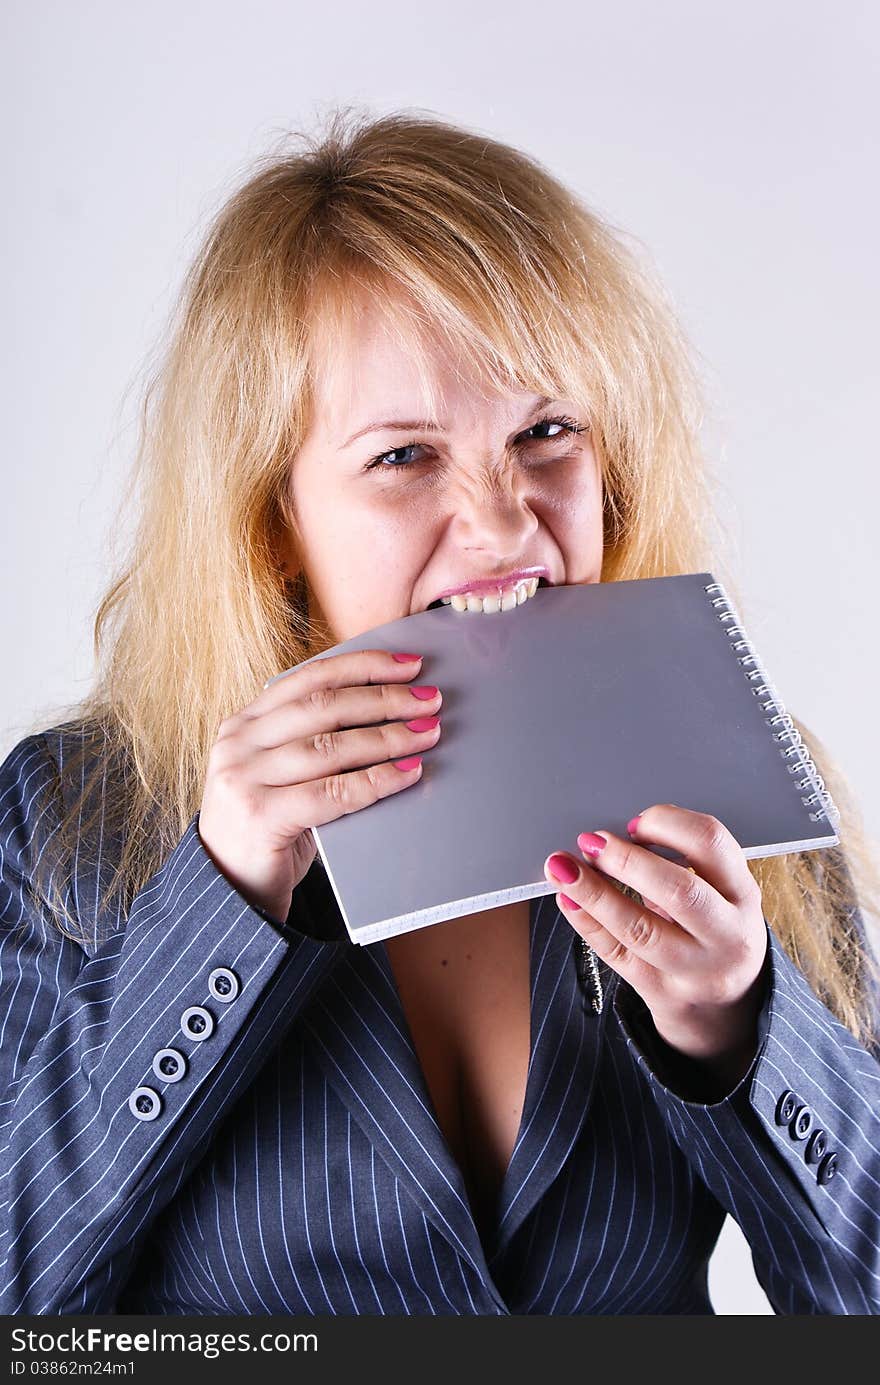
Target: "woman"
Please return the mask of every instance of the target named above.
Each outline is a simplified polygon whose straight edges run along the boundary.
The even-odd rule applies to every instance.
[[[4,1313],[612,1314],[711,1313],[706,1268],[726,1211],[743,1227],[762,1284],[777,1313],[876,1313],[880,1307],[880,1062],[876,977],[861,910],[878,883],[855,815],[819,746],[797,726],[842,811],[840,848],[747,862],[724,824],[679,804],[634,805],[629,843],[591,824],[546,867],[561,892],[363,947],[350,945],[308,829],[417,783],[422,755],[443,755],[442,696],[415,651],[334,656],[268,685],[270,677],[364,630],[425,608],[446,587],[538,566],[552,582],[616,581],[712,568],[726,582],[699,440],[699,389],[666,298],[623,240],[525,154],[431,118],[404,114],[350,122],[340,113],[321,142],[265,161],[222,208],[191,271],[163,366],[148,393],[139,459],[143,495],[131,559],[100,605],[95,628],[102,669],[90,697],[15,746],[0,773],[3,1256],[0,1307]],[[646,843],[672,845],[694,870],[660,858]]]

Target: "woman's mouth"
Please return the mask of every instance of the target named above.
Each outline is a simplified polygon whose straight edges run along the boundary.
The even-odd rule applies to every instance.
[[[487,614],[510,610],[530,599],[536,592],[540,586],[546,587],[551,585],[544,577],[521,580],[506,586],[499,585],[498,589],[490,595],[480,596],[467,592],[448,597],[439,598],[429,604],[427,611],[448,605],[457,612],[482,613]]]

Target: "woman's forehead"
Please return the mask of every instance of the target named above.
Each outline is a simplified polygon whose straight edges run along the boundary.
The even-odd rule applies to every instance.
[[[464,410],[500,411],[534,392],[500,388],[484,369],[476,368],[466,353],[437,333],[415,329],[407,321],[391,322],[379,311],[354,323],[347,333],[338,332],[334,349],[322,349],[315,371],[314,405],[320,413],[333,413],[335,428],[347,429],[347,435],[373,421],[436,421],[442,426],[447,415]]]

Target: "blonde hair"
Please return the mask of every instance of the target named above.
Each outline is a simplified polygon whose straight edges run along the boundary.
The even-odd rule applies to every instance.
[[[137,453],[121,508],[136,499],[137,521],[128,556],[100,602],[93,627],[97,677],[62,726],[85,755],[102,752],[89,779],[66,747],[64,771],[78,791],[56,806],[57,829],[34,863],[32,888],[68,936],[92,935],[110,902],[125,910],[177,843],[200,805],[208,755],[222,720],[254,700],[268,678],[334,643],[310,621],[304,580],[289,581],[279,557],[281,535],[298,533],[288,488],[290,465],[308,430],[317,381],[351,343],[359,302],[388,303],[389,320],[413,352],[431,397],[421,346],[440,334],[461,352],[463,366],[501,390],[533,390],[582,403],[602,467],[605,582],[710,570],[723,582],[746,624],[749,617],[728,564],[699,434],[705,408],[691,348],[640,244],[596,214],[533,158],[494,140],[417,111],[371,117],[337,107],[322,136],[289,136],[292,147],[265,154],[219,210],[185,279],[162,354],[144,392]],[[841,812],[841,847],[750,861],[772,929],[820,998],[863,1043],[873,1038],[869,976],[877,967],[853,926],[856,906],[877,908],[880,886],[859,816],[826,750],[801,722],[792,720]],[[120,860],[89,924],[68,912],[61,887],[75,853],[81,860],[100,818],[100,836],[118,833]]]

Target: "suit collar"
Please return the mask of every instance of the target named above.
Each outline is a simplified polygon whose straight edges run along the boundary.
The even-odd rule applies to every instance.
[[[299,1024],[330,1082],[376,1149],[421,1207],[426,1217],[474,1267],[486,1283],[492,1283],[489,1268],[562,1168],[583,1124],[590,1100],[609,1003],[597,1017],[578,980],[575,956],[576,935],[550,894],[530,900],[530,991],[531,1043],[524,1106],[516,1142],[501,1187],[493,1244],[484,1247],[473,1218],[463,1175],[440,1130],[383,943],[353,946],[301,1014]],[[499,1306],[507,1309],[496,1289]]]

